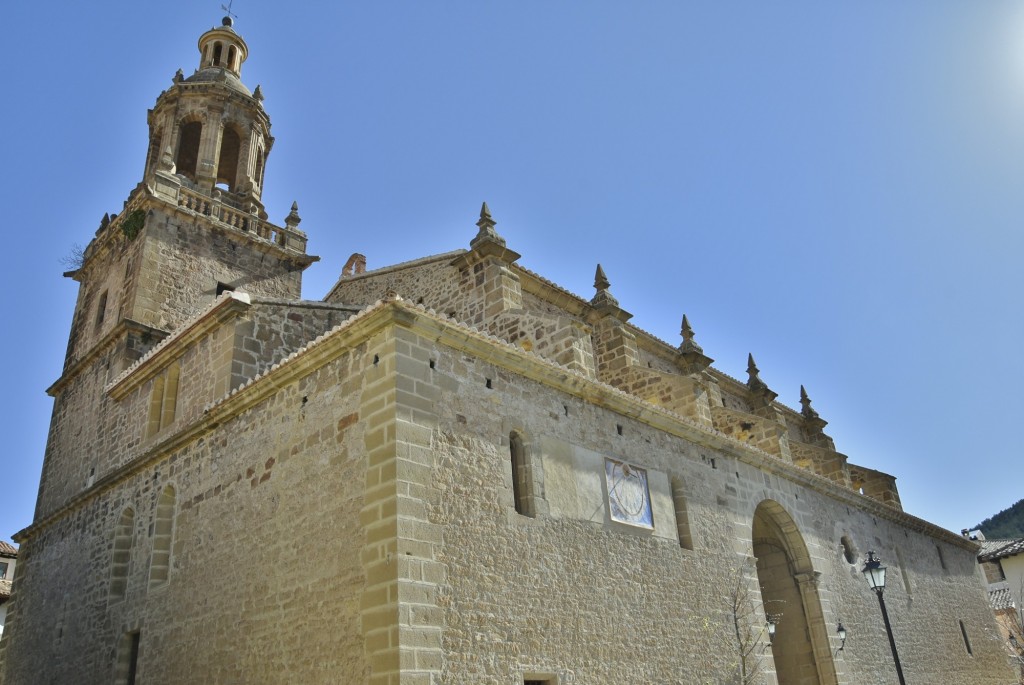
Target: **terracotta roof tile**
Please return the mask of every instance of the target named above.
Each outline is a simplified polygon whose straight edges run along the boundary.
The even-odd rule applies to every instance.
[[[982,545],[979,551],[979,559],[984,561],[997,559],[1024,553],[1024,538],[1018,539],[985,540]]]
[[[1011,593],[1008,586],[1004,583],[989,589],[989,600],[991,607],[994,611],[1015,608],[1015,604]]]
[[[10,544],[4,541],[0,540],[0,556],[17,556],[17,549]]]

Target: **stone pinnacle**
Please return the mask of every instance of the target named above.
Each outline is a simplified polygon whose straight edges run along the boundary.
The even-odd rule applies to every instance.
[[[594,284],[594,288],[599,291],[604,291],[610,289],[610,283],[601,265],[602,264],[597,264]]]
[[[681,330],[680,333],[683,341],[680,347],[680,352],[692,352],[703,353],[702,348],[694,341],[694,332],[685,313],[682,318]]]
[[[491,214],[488,206],[485,200],[482,204],[479,217],[477,224],[479,230],[477,236],[469,242],[471,248],[481,241],[488,241],[496,243],[504,247],[506,243],[504,239],[496,232],[495,227],[496,223]]]
[[[807,418],[814,419],[819,418],[818,412],[812,408],[810,399],[803,385],[800,386],[800,400],[802,408],[800,413]]]

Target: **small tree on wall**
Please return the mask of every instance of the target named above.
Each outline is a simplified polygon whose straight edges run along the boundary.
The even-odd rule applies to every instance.
[[[761,685],[765,682],[764,673],[766,650],[770,649],[770,637],[766,618],[773,624],[778,622],[782,615],[780,607],[769,610],[752,591],[751,578],[749,571],[751,564],[749,561],[738,566],[731,575],[729,589],[726,599],[728,606],[727,613],[730,626],[730,644],[728,653],[733,656],[730,665],[733,675],[733,682],[739,685]]]

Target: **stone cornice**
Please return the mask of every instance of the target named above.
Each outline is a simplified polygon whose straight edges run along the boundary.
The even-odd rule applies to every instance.
[[[377,303],[336,327],[207,408],[202,418],[157,442],[52,513],[17,534],[14,539],[20,543],[84,505],[90,500],[259,403],[294,381],[313,372],[390,325],[401,326],[447,347],[476,356],[483,361],[552,388],[572,395],[698,445],[705,446],[761,470],[820,493],[838,502],[975,553],[978,546],[962,536],[841,487],[822,477],[787,463],[767,453],[664,409],[540,357],[473,328],[452,321],[420,306],[395,300]]]

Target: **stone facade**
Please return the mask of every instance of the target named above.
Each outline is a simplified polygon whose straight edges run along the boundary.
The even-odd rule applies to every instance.
[[[885,596],[908,682],[1003,685],[1013,680],[974,564],[977,544],[903,512],[893,477],[848,463],[804,392],[800,412],[778,403],[751,359],[746,383],[714,370],[684,318],[681,345],[672,346],[631,325],[599,266],[592,300],[582,299],[518,265],[485,204],[469,247],[370,272],[354,257],[323,302],[299,300],[301,272],[310,262],[295,206],[282,228],[266,222],[258,190],[271,138],[261,99],[238,81],[247,47],[228,24],[203,34],[198,74],[176,80],[153,109],[147,174],[118,217],[105,221],[74,276],[81,284],[64,375],[50,388],[55,404],[35,521],[18,535],[20,564],[0,653],[2,683],[366,683],[374,685],[586,683],[890,683],[896,676],[875,597],[860,575],[865,552],[875,549],[891,569]]]

